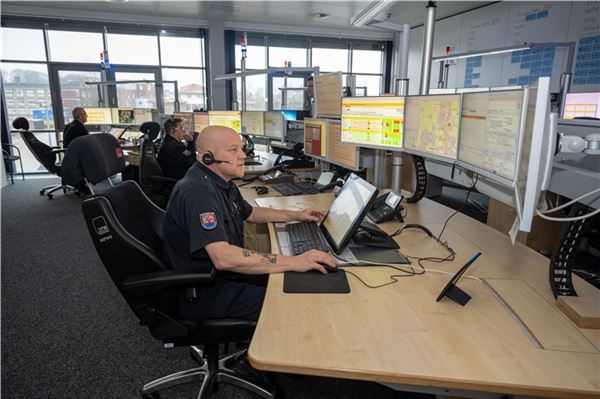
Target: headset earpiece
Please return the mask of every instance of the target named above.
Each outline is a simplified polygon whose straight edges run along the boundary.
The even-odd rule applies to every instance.
[[[202,156],[202,162],[206,165],[210,165],[214,163],[215,161],[213,153],[210,151],[206,151]]]

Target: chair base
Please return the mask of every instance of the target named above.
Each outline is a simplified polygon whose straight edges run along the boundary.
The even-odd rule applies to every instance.
[[[65,194],[70,191],[75,191],[75,188],[71,186],[67,185],[59,184],[53,184],[55,185],[50,185],[43,187],[40,191],[40,195],[45,195],[49,198],[47,199],[52,199],[53,197],[52,193],[59,190],[62,190]]]
[[[271,391],[245,379],[243,375],[228,367],[228,364],[236,361],[245,355],[246,349],[234,353],[218,359],[218,346],[214,345],[207,345],[206,350],[206,362],[202,357],[202,352],[198,347],[194,346],[190,347],[192,358],[200,363],[200,367],[198,367],[175,373],[158,379],[144,385],[142,389],[142,398],[153,398],[158,397],[157,391],[170,387],[186,383],[203,381],[198,395],[196,399],[203,399],[208,397],[211,391],[217,389],[219,383],[226,383],[234,385],[240,388],[248,390],[266,399],[274,399],[276,396],[275,389],[271,387]]]

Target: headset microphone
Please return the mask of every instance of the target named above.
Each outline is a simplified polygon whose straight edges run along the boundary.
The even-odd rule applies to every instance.
[[[206,165],[216,164],[223,163],[234,164],[233,162],[229,161],[219,160],[215,159],[213,153],[210,151],[208,151],[202,155],[202,162]]]

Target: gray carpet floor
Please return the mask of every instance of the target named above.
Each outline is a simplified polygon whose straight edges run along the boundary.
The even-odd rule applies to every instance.
[[[165,375],[195,366],[185,348],[165,349],[141,327],[113,284],[97,256],[84,224],[80,206],[81,199],[71,195],[56,194],[53,201],[39,195],[39,188],[55,181],[47,179],[30,179],[23,181],[15,179],[15,183],[1,190],[1,398],[139,398],[142,384]],[[431,398],[427,395],[394,391],[377,383],[305,376],[277,375],[286,398]],[[200,384],[188,384],[162,391],[162,398],[195,398]],[[224,384],[212,398],[257,398],[254,394]]]

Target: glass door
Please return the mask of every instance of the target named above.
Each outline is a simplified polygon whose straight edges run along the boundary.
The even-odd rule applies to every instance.
[[[118,107],[123,108],[155,108],[162,112],[163,110],[162,101],[158,101],[162,96],[162,90],[158,89],[162,86],[155,83],[160,79],[160,72],[158,68],[148,67],[149,68],[115,66],[114,76],[115,82],[128,81],[141,81],[133,83],[118,83],[116,86],[116,94]],[[149,82],[140,82],[145,80]]]

